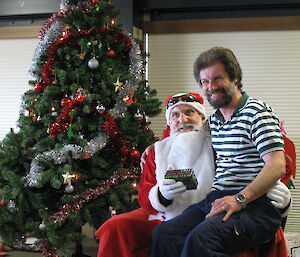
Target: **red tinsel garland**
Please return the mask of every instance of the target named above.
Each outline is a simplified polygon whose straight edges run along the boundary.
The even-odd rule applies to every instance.
[[[62,110],[60,114],[59,119],[57,119],[55,123],[50,124],[49,129],[49,134],[51,137],[55,137],[59,135],[61,133],[65,133],[69,128],[70,123],[72,122],[72,118],[69,115],[70,112],[76,107],[81,105],[85,97],[80,95],[81,96],[78,96],[66,103]]]
[[[121,170],[116,172],[107,180],[101,183],[94,189],[89,189],[85,192],[74,196],[72,201],[68,204],[64,204],[59,210],[59,211],[53,214],[52,219],[55,224],[63,225],[65,222],[69,213],[75,213],[79,211],[86,203],[97,198],[97,197],[106,193],[110,190],[111,186],[117,185],[119,180],[123,180],[130,177],[137,177],[139,170],[138,168],[131,169],[133,170],[127,169]]]
[[[38,38],[41,40],[43,40],[47,32],[47,31],[55,21],[59,20],[63,20],[63,17],[64,19],[66,13],[65,12],[64,10],[60,10],[60,11],[53,13],[53,14],[46,22],[43,26],[38,35]]]
[[[133,170],[127,169],[115,172],[109,179],[100,184],[94,189],[89,189],[85,192],[74,196],[72,201],[68,204],[63,205],[58,212],[54,213],[52,217],[52,221],[60,225],[64,224],[67,218],[67,216],[70,212],[75,213],[81,209],[86,203],[96,198],[101,195],[103,195],[108,192],[112,185],[117,185],[119,180],[123,180],[129,177],[136,178],[139,171],[138,168],[134,168]],[[58,257],[56,247],[50,245],[47,240],[43,240],[40,244],[40,248],[42,251],[44,256],[51,257]]]
[[[99,33],[103,36],[110,36],[115,38],[115,42],[124,42],[125,46],[124,51],[128,52],[132,46],[132,42],[130,38],[125,34],[123,32],[104,27],[96,29],[93,28],[88,30],[84,30],[74,33],[70,31],[66,31],[62,37],[57,40],[49,47],[48,52],[48,58],[45,62],[42,68],[41,75],[42,73],[42,80],[41,82],[43,86],[41,92],[45,90],[48,86],[52,84],[55,79],[53,72],[53,67],[57,57],[57,49],[63,44],[75,45],[76,42],[79,38],[92,36],[95,34]]]
[[[108,111],[104,111],[100,113],[101,117],[105,120],[103,124],[102,125],[103,130],[114,140],[114,144],[113,144],[116,150],[116,151],[120,151],[120,158],[121,162],[126,163],[130,162],[131,161],[130,156],[130,151],[128,147],[130,145],[125,139],[121,137],[120,132],[118,125],[112,116]]]
[[[58,257],[57,251],[56,247],[53,246],[49,244],[49,242],[45,240],[43,240],[39,245],[40,249],[45,257]]]

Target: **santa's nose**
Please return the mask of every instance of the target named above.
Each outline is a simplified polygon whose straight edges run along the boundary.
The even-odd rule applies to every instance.
[[[179,115],[178,119],[179,123],[186,123],[188,120],[188,116],[182,113],[182,114]]]

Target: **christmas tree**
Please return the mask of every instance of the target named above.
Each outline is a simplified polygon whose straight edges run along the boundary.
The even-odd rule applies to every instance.
[[[24,93],[22,111],[19,118],[19,132],[9,132],[0,144],[0,201],[0,235],[6,243],[12,246],[17,245],[29,235],[38,239],[37,243],[45,256],[70,256],[70,252],[67,248],[68,242],[80,242],[82,238],[81,227],[88,222],[96,228],[103,222],[110,217],[109,206],[114,206],[120,213],[134,209],[137,205],[136,201],[132,201],[132,195],[137,194],[137,189],[131,185],[137,180],[140,173],[139,163],[140,153],[154,141],[154,136],[149,127],[149,123],[146,118],[156,115],[160,112],[160,102],[154,97],[157,91],[151,90],[144,79],[144,62],[140,45],[126,33],[116,19],[118,12],[108,0],[68,0],[44,25],[39,36],[40,40],[35,52],[30,72],[33,78],[29,81],[31,89]]]

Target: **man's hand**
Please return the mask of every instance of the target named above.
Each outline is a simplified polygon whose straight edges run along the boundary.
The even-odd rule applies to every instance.
[[[287,207],[290,202],[291,198],[291,194],[289,190],[285,184],[280,181],[277,181],[271,189],[267,192],[267,196],[271,201],[271,202],[276,208],[283,209]]]
[[[150,152],[151,147],[153,147],[153,143],[152,145],[149,145],[144,151],[141,156],[141,160],[140,165],[141,169],[143,169],[143,164],[147,163],[146,162],[146,159]]]
[[[177,182],[173,179],[163,179],[158,182],[159,187],[159,190],[163,196],[164,197],[168,200],[172,200],[175,197],[181,194],[186,191],[186,186],[180,181]]]
[[[241,204],[239,204],[236,200],[234,195],[230,196],[226,196],[215,200],[212,204],[212,208],[210,212],[211,213],[208,213],[206,217],[212,217],[217,215],[223,212],[227,212],[223,219],[224,223],[225,222],[229,219],[232,214],[241,210],[242,208]]]

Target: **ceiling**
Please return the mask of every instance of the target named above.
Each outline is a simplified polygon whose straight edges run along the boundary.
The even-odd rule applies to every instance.
[[[183,20],[188,19],[215,18],[238,17],[254,17],[277,16],[300,16],[300,0],[111,0],[113,4],[121,10],[120,19],[121,23],[128,29],[134,25],[142,28],[145,21]],[[52,13],[58,11],[61,0],[0,0],[0,26],[27,25],[32,25],[42,24],[50,17]]]
[[[135,15],[145,17],[150,21],[167,20],[197,19],[204,18],[217,18],[236,17],[281,16],[300,16],[300,0],[134,0],[134,7]]]

